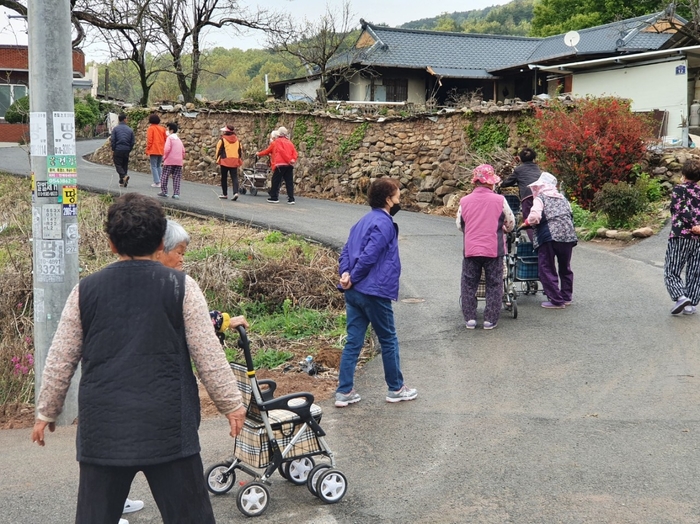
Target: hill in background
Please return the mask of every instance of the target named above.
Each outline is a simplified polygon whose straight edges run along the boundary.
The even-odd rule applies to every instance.
[[[534,0],[514,0],[509,3],[499,6],[493,6],[478,10],[473,10],[461,12],[445,13],[433,18],[427,18],[409,22],[400,26],[401,28],[427,30],[491,34],[522,36],[529,36],[533,14]]]

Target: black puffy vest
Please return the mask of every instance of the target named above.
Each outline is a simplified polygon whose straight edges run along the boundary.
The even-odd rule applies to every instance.
[[[167,268],[155,261],[119,261],[82,280],[79,285],[79,305],[83,332],[82,369],[79,391],[79,412],[77,446],[78,461],[105,466],[143,466],[162,463],[193,455],[200,451],[198,436],[200,409],[197,384],[193,373],[186,341],[183,317],[185,278],[183,273]]]

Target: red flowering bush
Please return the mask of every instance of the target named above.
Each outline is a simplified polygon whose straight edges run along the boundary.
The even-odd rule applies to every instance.
[[[583,207],[588,209],[595,194],[607,183],[629,182],[632,168],[644,158],[646,140],[652,137],[651,124],[646,116],[631,113],[629,101],[610,97],[581,99],[573,106],[566,107],[558,101],[543,109],[539,107],[535,113],[541,148],[546,156],[542,168],[549,170],[563,182],[566,192]]]

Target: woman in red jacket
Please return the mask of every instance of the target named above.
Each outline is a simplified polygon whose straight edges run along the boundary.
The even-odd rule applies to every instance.
[[[146,154],[149,156],[153,182],[150,187],[160,187],[160,179],[162,172],[162,163],[164,151],[164,147],[166,138],[166,131],[164,127],[160,125],[160,119],[158,115],[154,113],[149,116],[149,126],[147,131],[146,150]]]
[[[266,150],[256,153],[256,157],[271,155],[271,165],[274,166],[272,181],[272,186],[267,201],[271,203],[279,203],[279,190],[283,179],[284,179],[287,191],[288,204],[295,205],[293,174],[293,168],[298,157],[297,151],[294,145],[288,138],[288,131],[285,127],[281,127],[277,130],[279,137],[272,142]]]

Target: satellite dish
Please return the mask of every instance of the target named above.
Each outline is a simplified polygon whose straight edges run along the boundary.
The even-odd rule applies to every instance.
[[[578,43],[580,40],[580,36],[578,32],[576,31],[568,31],[564,36],[564,43],[569,47],[575,47]]]

